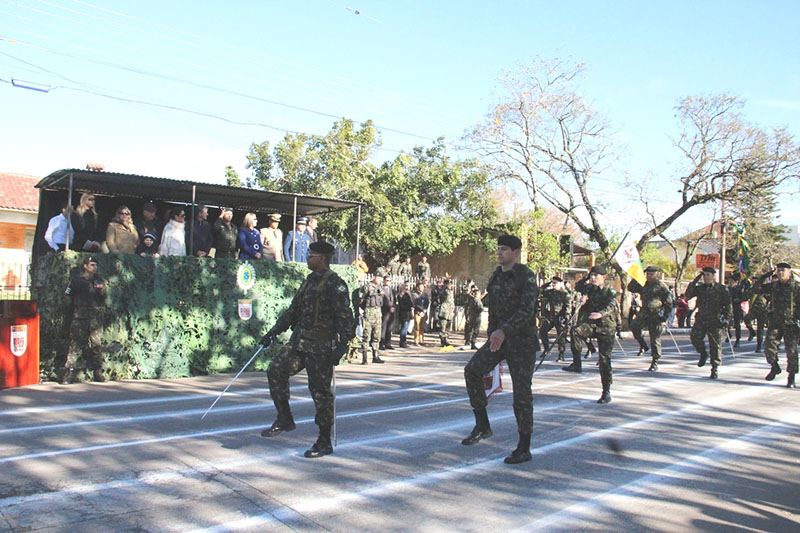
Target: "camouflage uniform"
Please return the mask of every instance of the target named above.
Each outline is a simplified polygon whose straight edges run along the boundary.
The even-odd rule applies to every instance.
[[[410,263],[403,262],[399,265],[398,270],[398,276],[404,278],[405,281],[410,280],[413,276],[413,269]]]
[[[64,367],[65,373],[69,373],[76,365],[81,355],[88,352],[88,361],[97,379],[102,373],[103,358],[101,351],[101,339],[103,334],[102,307],[105,297],[104,289],[96,289],[94,285],[102,285],[106,282],[101,276],[95,273],[89,280],[79,273],[71,277],[66,293],[71,300],[73,308],[73,316],[70,328],[70,342]]]
[[[566,339],[567,321],[569,317],[571,295],[565,290],[559,290],[554,288],[550,288],[543,291],[542,298],[542,314],[539,332],[542,343],[543,350],[546,352],[549,348],[548,336],[551,329],[555,326],[558,346],[558,359],[562,361],[566,347]]]
[[[439,334],[441,345],[446,347],[449,343],[448,338],[448,333],[455,309],[454,293],[451,288],[444,286],[439,293],[439,297],[440,305],[438,310],[439,326],[440,324]]]
[[[620,318],[619,308],[614,290],[609,287],[600,287],[590,284],[586,284],[583,289],[588,299],[579,310],[579,317],[578,325],[572,328],[571,346],[573,357],[572,366],[580,370],[581,364],[580,356],[583,344],[588,342],[592,337],[596,337],[598,341],[599,361],[599,369],[604,393],[609,391],[613,381],[612,376],[611,354],[614,344],[614,337]],[[588,315],[595,312],[601,313],[602,317],[598,319],[589,319]]]
[[[763,340],[765,327],[767,323],[768,313],[768,303],[766,297],[761,294],[756,294],[753,298],[748,312],[744,317],[744,321],[750,333],[748,340],[752,340],[753,336],[756,336],[757,342],[756,352],[761,351]],[[753,328],[753,320],[757,321],[756,329]]]
[[[642,334],[643,327],[647,327],[650,337],[652,362],[657,363],[661,355],[661,337],[664,329],[664,325],[674,304],[674,296],[665,283],[659,280],[647,281],[643,287],[633,278],[629,283],[627,288],[630,292],[641,294],[642,300],[642,308],[630,325],[631,331],[643,350],[647,350],[647,345],[644,341]]]
[[[771,304],[769,315],[769,323],[764,350],[767,362],[774,366],[779,364],[777,350],[783,337],[787,360],[787,370],[789,374],[796,374],[798,370],[798,320],[800,320],[800,284],[793,277],[786,283],[775,281],[765,284],[761,278],[758,284],[758,292],[768,297]]]
[[[388,262],[386,267],[388,275],[394,276],[398,275],[400,270],[401,264],[398,260],[392,259]]]
[[[513,384],[513,405],[519,433],[532,433],[533,417],[533,402],[531,384],[535,355],[538,345],[535,317],[538,294],[538,287],[535,276],[526,265],[515,264],[511,270],[504,272],[499,266],[492,275],[487,286],[487,305],[489,312],[488,336],[498,329],[505,333],[506,339],[497,351],[491,352],[488,342],[478,349],[464,369],[466,385],[472,408],[485,411],[488,402],[484,388],[483,377],[504,359],[507,363]]]
[[[698,366],[703,366],[710,351],[712,370],[721,365],[721,347],[723,331],[728,325],[732,312],[731,299],[727,287],[715,282],[711,284],[698,283],[699,277],[689,285],[686,291],[687,300],[697,297],[695,321],[690,337],[692,344],[700,355]],[[705,340],[707,336],[709,343],[708,353],[706,350]]]
[[[732,314],[735,337],[737,347],[741,337],[741,322],[743,321],[744,315],[742,308],[742,303],[747,300],[746,296],[746,292],[744,284],[741,281],[729,288],[729,292],[732,300]]]
[[[332,426],[334,414],[333,405],[333,395],[330,388],[333,370],[332,352],[336,344],[348,343],[355,335],[355,324],[347,285],[332,269],[310,273],[288,307],[278,318],[272,330],[276,335],[292,327],[292,333],[289,343],[274,356],[267,370],[271,397],[277,409],[279,419],[291,419],[289,407],[289,378],[306,368],[308,377],[308,385],[316,410],[315,422],[320,428]]]
[[[361,301],[361,306],[364,310],[362,326],[362,342],[361,346],[362,354],[362,364],[368,364],[368,354],[370,354],[373,361],[379,359],[379,349],[382,325],[382,314],[381,307],[383,300],[383,295],[382,288],[370,283],[363,290]]]
[[[481,297],[478,295],[468,297],[465,309],[465,315],[466,319],[465,324],[465,344],[473,347],[476,343],[480,328],[481,316],[483,309],[483,303]]]
[[[416,273],[417,277],[421,279],[421,278],[425,277],[430,278],[431,272],[430,263],[421,261],[417,263]]]

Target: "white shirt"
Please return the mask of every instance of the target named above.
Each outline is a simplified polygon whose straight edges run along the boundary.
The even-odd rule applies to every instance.
[[[61,213],[51,218],[44,236],[47,243],[54,250],[59,251],[59,244],[64,245],[66,250],[72,242],[74,237],[74,231],[65,214]],[[69,242],[66,242],[67,233],[69,230]]]

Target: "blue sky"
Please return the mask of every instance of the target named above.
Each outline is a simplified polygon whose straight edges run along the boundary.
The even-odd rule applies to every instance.
[[[0,106],[4,126],[0,131],[0,170],[43,175],[60,168],[83,167],[90,161],[103,163],[107,170],[220,182],[227,164],[244,173],[245,156],[250,142],[277,142],[289,130],[324,135],[336,117],[373,120],[383,131],[382,161],[442,135],[454,143],[491,107],[500,71],[536,56],[568,56],[588,66],[580,84],[586,97],[610,120],[626,156],[595,188],[610,204],[605,214],[610,224],[625,228],[633,192],[616,185],[626,177],[649,176],[665,212],[675,205],[670,197],[680,160],[672,142],[678,131],[673,108],[682,96],[726,92],[746,99],[746,118],[766,127],[786,125],[791,133],[800,137],[800,40],[796,26],[800,16],[800,2],[688,1],[657,2],[511,1],[370,2],[358,0],[216,1],[0,0],[0,80],[26,80],[54,87],[46,94],[0,84]],[[785,189],[780,221],[800,225],[800,213],[795,208],[797,183]],[[699,210],[675,231],[707,222],[708,210]],[[170,109],[180,108],[219,117],[225,120]]]

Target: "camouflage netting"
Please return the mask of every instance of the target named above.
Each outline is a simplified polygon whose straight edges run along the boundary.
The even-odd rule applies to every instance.
[[[242,262],[232,259],[204,259],[172,256],[157,258],[108,254],[98,254],[98,272],[107,280],[106,305],[102,311],[104,322],[103,348],[105,374],[112,379],[174,378],[238,370],[253,354],[263,333],[272,325],[280,312],[286,308],[308,272],[304,264],[253,261],[257,280],[246,296],[236,283],[236,272]],[[84,254],[73,252],[50,254],[38,260],[33,272],[33,296],[38,302],[40,317],[40,355],[42,372],[52,377],[63,364],[68,344],[68,300],[64,293],[71,271],[80,272]],[[356,271],[351,266],[333,265],[334,269],[354,292],[358,286]],[[253,315],[249,320],[239,319],[237,302],[243,298],[252,299]],[[265,370],[276,347],[263,352],[253,363],[252,370]],[[289,339],[286,332],[281,340]]]

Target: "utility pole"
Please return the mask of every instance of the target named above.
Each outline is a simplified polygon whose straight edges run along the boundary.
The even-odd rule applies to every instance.
[[[726,250],[726,233],[727,227],[725,217],[725,201],[723,197],[721,201],[721,214],[720,218],[721,234],[721,243],[720,266],[719,282],[724,285],[725,281]],[[726,178],[723,176],[722,185],[723,190],[725,190],[726,182]]]

